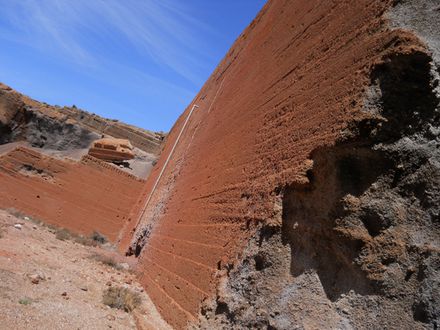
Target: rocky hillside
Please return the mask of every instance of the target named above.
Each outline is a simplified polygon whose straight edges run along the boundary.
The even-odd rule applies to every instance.
[[[438,328],[440,321],[440,207],[440,128],[439,107],[440,9],[438,1],[346,0],[327,1],[309,0],[270,0],[250,26],[243,32],[170,133],[161,158],[147,183],[147,187],[157,187],[145,212],[139,207],[140,222],[134,221],[127,226],[120,248],[139,257],[140,280],[166,320],[176,328],[195,327],[206,329],[365,329],[376,328],[423,329]],[[198,105],[167,167],[162,168],[194,103]]]
[[[99,138],[103,135],[130,140],[134,146],[145,152],[152,154],[158,154],[162,143],[165,137],[165,133],[158,133],[145,130],[114,120],[106,119],[79,109],[75,107],[65,107],[53,106],[36,101],[16,92],[4,84],[0,84],[0,144],[21,141],[26,141],[34,147],[59,150],[66,150],[78,148],[87,148],[93,140]]]
[[[161,146],[165,135],[148,131],[94,115],[75,108],[62,108],[38,102],[18,93],[7,86],[0,84],[0,209],[15,209],[30,215],[50,224],[65,228],[82,235],[91,235],[95,230],[107,237],[110,241],[115,242],[129,218],[130,211],[135,204],[144,188],[145,179],[151,170],[161,150]],[[90,144],[103,135],[128,139],[136,146],[134,150],[135,158],[119,166],[101,161],[87,155]]]

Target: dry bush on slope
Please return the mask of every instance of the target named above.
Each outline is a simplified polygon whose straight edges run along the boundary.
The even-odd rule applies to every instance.
[[[121,287],[110,287],[104,291],[103,296],[103,303],[108,306],[126,311],[127,313],[132,311],[141,304],[141,296],[136,292],[127,288]]]

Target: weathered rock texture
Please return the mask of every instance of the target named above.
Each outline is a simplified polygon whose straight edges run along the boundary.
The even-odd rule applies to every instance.
[[[145,203],[190,109],[179,119],[169,136],[160,161],[149,179],[142,199],[136,205],[137,214],[142,214],[140,223],[134,214],[121,239],[121,248],[139,257],[141,281],[165,318],[177,328],[193,327],[234,329],[353,328],[431,328],[439,325],[440,162],[439,91],[438,42],[439,6],[437,1],[337,0],[333,1],[303,0],[271,0],[239,38],[194,100],[200,107],[194,114],[144,213]]]
[[[145,178],[149,173],[160,151],[164,135],[133,127],[117,121],[105,119],[75,108],[51,106],[47,104],[38,102],[16,92],[6,85],[0,84],[0,208],[14,208],[48,223],[69,229],[78,233],[87,234],[98,231],[108,237],[111,241],[115,241],[128,218],[131,209],[139,197],[144,187],[144,181],[137,178]],[[100,139],[102,134],[131,140],[139,149],[134,149],[134,159],[125,162],[124,172],[114,165],[105,163],[87,155],[90,146],[94,140]]]
[[[0,156],[0,209],[14,208],[42,220],[47,223],[66,228],[78,233],[89,235],[94,231],[98,231],[114,242],[123,226],[132,207],[139,195],[145,182],[110,165],[93,157],[86,156],[79,162],[58,159],[45,156],[32,149],[18,147]]]
[[[60,150],[66,150],[76,148],[87,148],[93,140],[100,138],[103,134],[118,138],[129,139],[135,147],[152,154],[159,154],[165,135],[145,130],[114,120],[106,119],[79,109],[75,107],[66,107],[52,106],[31,99],[14,91],[8,86],[0,84],[0,144],[19,141],[26,141],[35,147]]]

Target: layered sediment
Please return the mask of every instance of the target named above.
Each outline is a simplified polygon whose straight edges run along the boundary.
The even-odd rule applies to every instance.
[[[120,249],[138,257],[141,281],[162,314],[174,327],[287,329],[292,328],[362,328],[375,327],[426,328],[438,326],[440,313],[438,264],[440,248],[439,208],[440,158],[438,35],[440,9],[434,0],[421,4],[411,1],[293,1],[271,0],[241,35],[169,134],[161,158],[152,173],[120,240]],[[198,105],[162,177],[156,181],[193,104]]]
[[[79,162],[58,159],[46,156],[32,149],[19,147],[0,155],[0,209],[15,209],[50,224],[85,235],[89,235],[96,231],[106,236],[111,242],[115,242],[124,224],[131,209],[142,189],[144,181],[137,178],[93,157],[86,156]]]
[[[103,135],[130,140],[134,146],[145,152],[156,155],[160,153],[162,143],[166,135],[162,133],[149,131],[114,120],[104,118],[77,108],[76,106],[68,107],[52,106],[46,103],[39,102],[17,92],[4,84],[0,84],[0,144],[22,141],[26,141],[35,147],[60,150],[89,147],[90,143]]]
[[[133,127],[117,121],[102,118],[73,107],[63,107],[53,106],[33,100],[17,92],[5,85],[0,84],[0,208],[12,208],[50,224],[66,228],[76,233],[88,235],[97,230],[111,241],[115,242],[126,222],[131,210],[144,188],[144,178],[147,177],[157,158],[165,135]],[[118,166],[98,160],[87,155],[93,141],[100,139],[102,135],[129,139],[138,147],[133,150],[134,158]]]

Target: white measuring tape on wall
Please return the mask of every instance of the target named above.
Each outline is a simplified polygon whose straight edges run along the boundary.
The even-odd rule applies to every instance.
[[[180,132],[167,158],[156,181],[143,208],[137,224],[136,223],[136,227],[139,222],[143,217],[145,213],[151,199],[165,170],[172,156],[181,137],[194,110],[199,107],[198,105],[194,104],[184,123]]]
[[[136,224],[136,230],[139,223],[143,217],[150,202],[154,193],[169,162],[186,127],[195,109],[200,107],[196,104],[194,104],[184,123],[174,144],[161,170],[149,195]],[[210,112],[213,105],[216,100],[223,85],[224,78],[221,83],[207,112]]]

